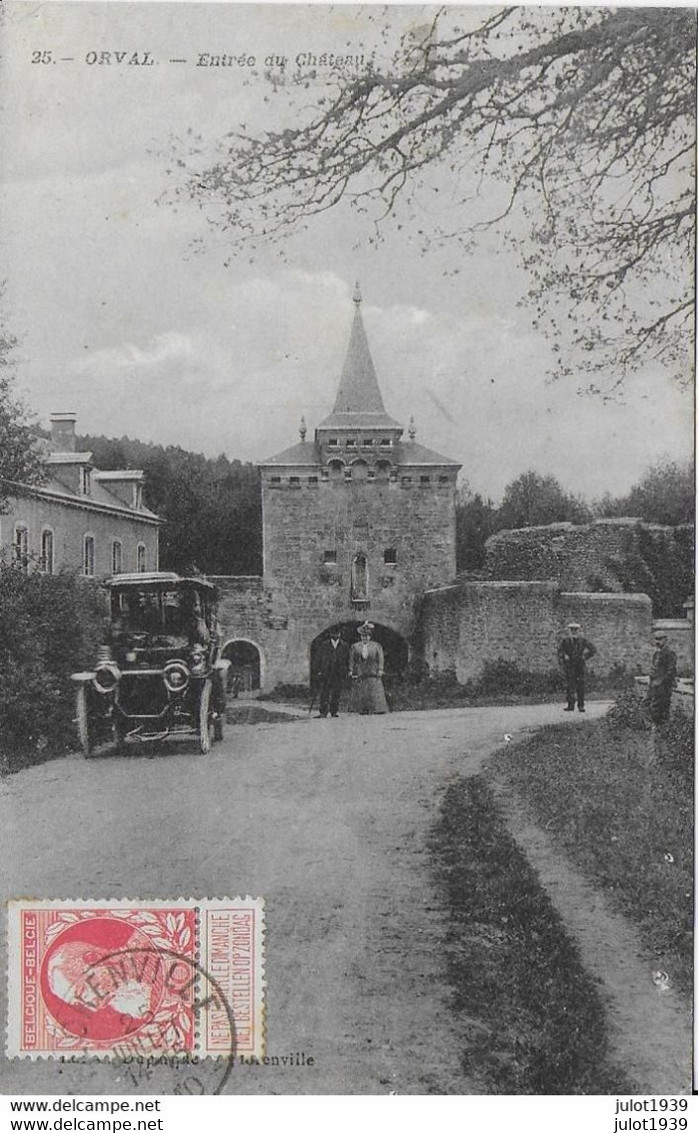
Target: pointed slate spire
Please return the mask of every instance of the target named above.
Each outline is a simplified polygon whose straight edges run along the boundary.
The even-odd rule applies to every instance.
[[[350,337],[333,413],[379,413],[386,414],[361,315],[361,295],[358,280],[353,295],[355,310]]]

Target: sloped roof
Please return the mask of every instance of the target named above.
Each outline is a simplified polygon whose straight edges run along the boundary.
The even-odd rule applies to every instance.
[[[35,485],[9,481],[4,481],[23,494],[41,496],[62,502],[87,508],[108,508],[132,519],[144,519],[148,521],[164,522],[153,512],[144,506],[138,509],[131,508],[96,481],[92,480],[90,495],[84,495],[71,491],[61,482],[49,476],[43,483]]]
[[[459,462],[438,453],[414,441],[406,443],[400,443],[394,446],[392,450],[396,457],[395,462],[404,465],[432,465],[461,467]]]
[[[313,466],[320,463],[319,455],[315,443],[307,442],[299,442],[278,454],[258,463],[260,467],[281,465]]]
[[[334,407],[332,413],[318,425],[318,429],[337,428],[400,428],[400,424],[386,413],[367,339],[360,308],[361,298],[357,285],[354,295],[355,312],[343,368]]]

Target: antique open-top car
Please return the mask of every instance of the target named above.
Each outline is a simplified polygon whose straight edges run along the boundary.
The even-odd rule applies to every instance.
[[[117,575],[106,582],[110,608],[108,627],[94,671],[72,674],[77,686],[77,727],[83,754],[89,755],[96,745],[114,740],[121,743],[150,741],[176,735],[196,735],[201,753],[209,752],[212,740],[222,739],[225,714],[225,695],[228,661],[221,659],[217,619],[217,588],[203,577],[183,577],[166,572]]]

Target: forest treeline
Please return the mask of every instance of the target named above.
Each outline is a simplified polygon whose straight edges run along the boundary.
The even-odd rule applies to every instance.
[[[122,468],[141,468],[145,475],[145,497],[147,506],[165,520],[160,533],[160,564],[162,569],[189,571],[195,568],[209,574],[257,575],[262,574],[262,521],[259,471],[253,464],[229,459],[224,454],[212,459],[176,446],[163,446],[123,437],[117,440],[101,436],[83,435],[77,439],[78,449],[92,452],[95,466],[103,470]]]

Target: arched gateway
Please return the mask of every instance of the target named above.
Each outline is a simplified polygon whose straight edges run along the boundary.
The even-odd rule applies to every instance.
[[[228,679],[229,692],[233,690],[237,693],[247,693],[261,689],[263,676],[262,667],[262,655],[258,646],[252,641],[245,639],[234,639],[226,642],[221,651],[222,658],[231,661]]]
[[[382,646],[385,658],[385,674],[388,681],[398,679],[407,672],[409,653],[408,643],[401,635],[389,627],[375,623],[372,638]],[[317,652],[321,642],[329,637],[331,630],[337,630],[344,641],[350,645],[359,640],[358,627],[363,623],[359,621],[349,621],[331,625],[314,638],[310,646],[310,663],[311,683],[315,681]]]

